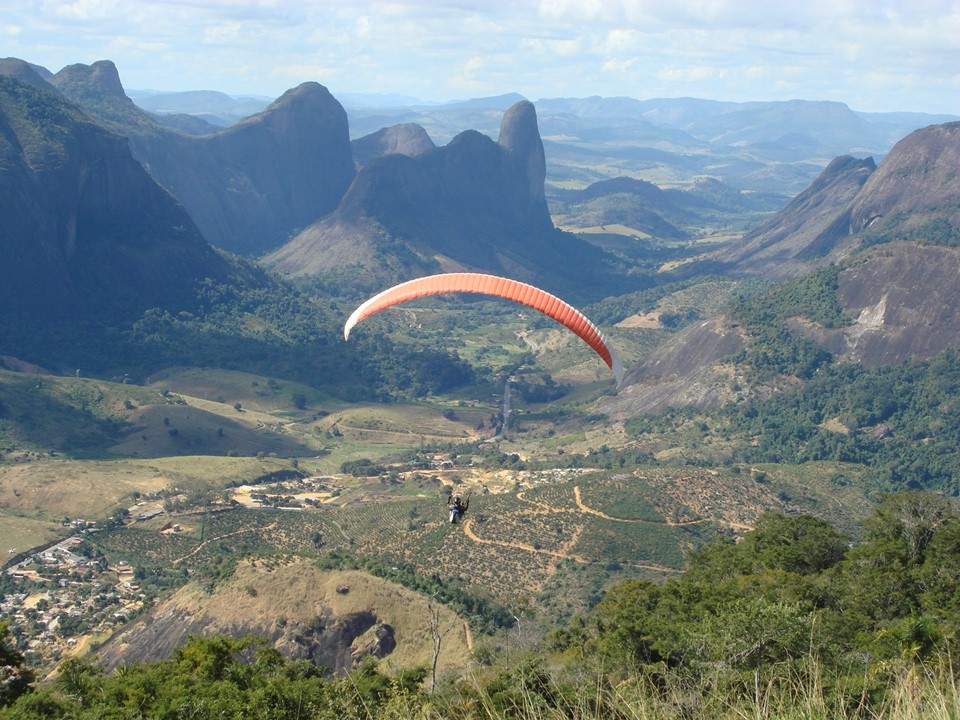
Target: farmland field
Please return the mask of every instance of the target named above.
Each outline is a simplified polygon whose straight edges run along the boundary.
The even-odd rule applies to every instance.
[[[59,535],[63,534],[63,528],[58,524],[45,520],[19,516],[3,512],[0,516],[0,557],[7,557],[15,552],[21,552],[54,539]]]

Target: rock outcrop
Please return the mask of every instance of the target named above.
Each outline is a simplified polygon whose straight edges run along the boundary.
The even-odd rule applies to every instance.
[[[960,243],[960,121],[919,129],[898,142],[859,192],[850,209],[850,232],[854,234],[868,232],[874,235],[892,239],[909,234],[921,240],[938,241],[938,237],[931,237],[939,232],[951,236],[942,238]]]
[[[645,413],[660,411],[670,407],[717,407],[735,398],[736,370],[729,361],[746,347],[746,335],[740,326],[724,314],[713,318],[696,323],[679,332],[654,352],[645,362],[629,371],[619,392],[602,403],[603,411],[615,419],[622,419]]]
[[[351,142],[354,161],[360,168],[377,158],[393,154],[405,155],[409,157],[416,157],[434,149],[435,145],[423,127],[414,123],[405,123],[383,128],[373,133],[366,135]]]
[[[213,135],[191,136],[165,127],[149,114],[136,106],[124,93],[115,65],[107,60],[87,65],[70,65],[52,77],[52,84],[109,128],[128,137],[133,154],[162,186],[181,202],[209,242],[235,252],[256,255],[281,244],[295,232],[335,208],[354,176],[346,113],[329,91],[317,83],[309,82],[287,91],[265,110]]]
[[[185,210],[147,174],[143,167],[132,157],[126,140],[107,131],[55,92],[8,77],[0,77],[0,244],[0,301],[8,320],[15,314],[37,321],[46,318],[70,318],[94,315],[131,316],[149,307],[180,308],[193,306],[197,284],[205,277],[225,278],[229,271],[228,263],[207,244]]]
[[[901,240],[873,247],[839,273],[837,297],[851,324],[841,328],[828,330],[797,318],[791,321],[791,329],[814,339],[842,360],[859,362],[870,367],[927,359],[945,350],[960,348],[960,285],[956,282],[960,274],[960,249]]]
[[[0,76],[9,77],[39,89],[49,89],[50,86],[47,78],[51,75],[43,68],[26,62],[18,58],[9,57],[0,59]]]
[[[415,157],[391,154],[373,161],[361,170],[335,212],[310,226],[265,260],[268,265],[290,275],[342,272],[377,283],[445,270],[472,269],[509,275],[521,279],[546,282],[556,288],[604,286],[605,295],[615,291],[621,281],[611,267],[612,260],[602,251],[577,238],[554,229],[544,198],[544,156],[532,105],[524,100],[508,110],[503,118],[499,142],[470,129],[459,134],[449,144]]]
[[[208,592],[190,582],[115,634],[97,653],[97,661],[108,670],[133,663],[168,658],[191,636],[227,635],[237,637],[259,636],[289,658],[309,661],[335,674],[345,674],[368,656],[382,660],[380,667],[390,672],[430,663],[433,651],[426,597],[388,581],[357,571],[322,571],[306,559],[299,559],[284,563],[249,561],[239,563],[235,576]],[[441,608],[442,622],[453,631],[446,636],[439,658],[440,670],[465,667],[470,658],[470,647],[464,624],[448,607]],[[336,586],[347,583],[352,588],[349,594],[336,593]]]

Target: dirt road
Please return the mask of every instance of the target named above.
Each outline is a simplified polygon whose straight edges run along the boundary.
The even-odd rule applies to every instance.
[[[479,537],[473,530],[472,519],[464,521],[463,529],[467,538],[479,544],[490,545],[514,549],[536,554],[545,555],[553,558],[566,559],[582,564],[598,564],[602,561],[591,560],[583,556],[565,551],[555,551],[537,548],[525,543],[492,540]],[[634,567],[658,572],[673,573],[681,572],[679,569],[654,563],[623,563]],[[568,543],[563,547],[570,547],[574,543]]]

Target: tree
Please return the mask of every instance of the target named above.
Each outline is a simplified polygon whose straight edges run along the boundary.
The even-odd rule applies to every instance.
[[[437,668],[443,640],[453,627],[452,625],[443,630],[441,627],[441,614],[440,607],[432,602],[428,602],[428,617],[433,647],[431,669],[431,681],[430,692],[434,692],[436,685]]]
[[[9,625],[7,621],[0,621],[0,708],[11,704],[19,697],[28,691],[34,679],[34,675],[30,669],[25,667],[23,655],[17,650],[12,636],[9,632]]]

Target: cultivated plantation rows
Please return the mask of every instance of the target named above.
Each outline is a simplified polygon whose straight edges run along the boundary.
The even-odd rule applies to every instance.
[[[94,542],[110,557],[183,572],[218,575],[226,561],[248,554],[300,554],[321,556],[334,550],[355,557],[408,564],[422,573],[457,579],[503,602],[535,596],[546,588],[561,565],[597,566],[613,573],[670,575],[682,566],[684,553],[724,529],[705,516],[683,526],[664,519],[646,498],[651,483],[685,482],[703,470],[643,470],[633,474],[594,471],[572,475],[552,471],[524,472],[515,489],[497,493],[474,493],[465,523],[450,526],[442,499],[426,488],[420,494],[408,494],[407,482],[392,486],[375,485],[377,492],[358,493],[343,503],[296,509],[246,508],[223,509],[191,516],[189,528],[178,534],[164,534],[142,527],[124,527],[100,535]],[[687,507],[670,509],[668,517],[690,517],[692,511]]]

